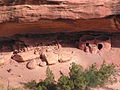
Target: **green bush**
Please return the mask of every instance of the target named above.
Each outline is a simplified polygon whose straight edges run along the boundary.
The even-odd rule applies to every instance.
[[[67,76],[62,75],[59,79],[57,85],[57,90],[70,90],[74,89],[74,84],[72,80],[69,80],[71,79]]]
[[[72,68],[70,68],[70,80],[71,80],[73,81],[75,86],[74,86],[76,90],[80,89],[81,90],[81,89],[84,90],[87,88],[92,87],[102,86],[106,84],[105,83],[109,82],[110,75],[111,77],[115,71],[115,67],[112,63],[111,65],[106,65],[104,62],[101,66],[100,69],[97,69],[96,64],[92,64],[88,69],[84,70],[83,69],[81,66],[77,65],[74,63],[72,64]]]
[[[46,72],[46,76],[47,76],[45,80],[42,82],[38,83],[37,88],[38,86],[37,90],[55,90],[56,88],[54,77],[53,73],[52,72],[49,67],[47,67]]]
[[[102,86],[105,85],[108,81],[109,83],[109,78],[114,74],[115,70],[115,68],[113,64],[109,65],[106,65],[104,62],[101,66],[99,70],[96,66],[96,64],[91,65],[89,68],[84,70],[83,67],[74,63],[72,63],[71,67],[68,69],[70,69],[69,76],[62,75],[59,79],[57,83],[55,82],[53,73],[52,72],[49,67],[46,70],[46,74],[47,76],[45,80],[41,82],[37,83],[33,82],[30,83],[30,81],[27,85],[27,87],[34,90],[89,90],[91,86],[92,87]]]
[[[34,89],[36,89],[37,85],[37,84],[34,80],[30,82],[29,81],[26,85],[25,83],[25,88]]]

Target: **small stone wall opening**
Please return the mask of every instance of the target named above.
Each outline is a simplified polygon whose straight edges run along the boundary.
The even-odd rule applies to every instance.
[[[103,47],[103,45],[102,44],[98,44],[98,48],[100,51]]]
[[[89,43],[86,43],[86,46],[89,46]]]

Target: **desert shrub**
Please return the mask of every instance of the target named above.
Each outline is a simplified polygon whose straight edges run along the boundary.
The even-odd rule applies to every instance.
[[[102,86],[104,85],[108,82],[109,82],[110,79],[109,78],[114,74],[115,70],[115,66],[112,64],[108,65],[107,66],[104,62],[99,69],[96,66],[96,64],[92,64],[88,69],[83,69],[83,67],[74,63],[72,63],[71,67],[68,69],[70,69],[69,76],[67,76],[63,75],[59,78],[57,83],[55,82],[53,73],[52,72],[49,67],[46,70],[46,74],[47,76],[45,80],[41,82],[37,83],[34,82],[28,83],[27,87],[31,89],[38,90],[89,90],[91,86],[92,87]]]
[[[70,74],[69,72],[70,77],[70,80],[72,80],[74,84],[74,89],[77,90],[82,90],[86,88],[86,85],[87,81],[86,83],[85,73],[82,66],[78,65],[74,63],[73,62],[70,68]]]
[[[37,85],[37,90],[55,90],[56,88],[54,77],[53,73],[52,72],[49,67],[47,67],[46,72],[46,76],[47,76],[45,80],[41,82],[40,81]]]
[[[71,79],[67,76],[62,75],[59,79],[57,85],[57,90],[73,90],[74,88],[74,84],[72,80],[69,80]]]
[[[112,76],[115,71],[115,66],[112,64],[108,65],[104,63],[101,65],[100,69],[97,69],[96,64],[92,64],[88,69],[84,70],[83,70],[81,66],[77,65],[74,63],[73,62],[72,67],[70,70],[70,79],[73,80],[75,89],[80,89],[78,88],[85,89],[90,87],[94,87],[106,85],[104,84],[110,81],[109,80],[110,76]]]
[[[12,88],[7,89],[10,90],[26,90],[22,88],[21,87],[15,88],[10,87]],[[0,90],[4,90],[5,89],[0,89]]]
[[[99,85],[101,85],[101,86],[108,82],[112,82],[113,81],[109,81],[110,75],[111,77],[114,73],[115,71],[116,73],[115,66],[112,64],[106,65],[104,62],[101,66],[101,67],[97,73],[98,74],[96,74],[99,81]]]
[[[36,81],[33,80],[33,81],[26,83],[24,87],[27,88],[32,89],[36,89],[37,84]]]
[[[56,86],[53,73],[52,72],[49,67],[47,67],[46,72],[46,76],[47,76],[45,80],[38,83],[37,83],[34,81],[28,82],[26,85],[25,83],[25,88],[28,88],[34,90],[56,90]]]

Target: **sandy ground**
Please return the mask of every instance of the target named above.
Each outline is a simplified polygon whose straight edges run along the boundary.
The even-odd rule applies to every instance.
[[[49,65],[50,68],[53,72],[55,76],[55,80],[57,80],[60,76],[60,72],[61,72],[66,75],[68,75],[70,64],[70,63],[74,62],[81,65],[85,68],[86,68],[92,64],[96,62],[99,67],[103,62],[105,59],[106,63],[114,63],[117,67],[118,71],[120,67],[119,68],[120,62],[119,63],[120,57],[120,38],[119,34],[117,35],[111,35],[112,45],[112,47],[110,51],[106,52],[99,53],[95,54],[90,54],[86,53],[78,48],[76,42],[77,42],[79,38],[83,33],[81,34],[69,34],[71,35],[66,34],[52,35],[43,35],[39,36],[39,37],[35,35],[29,36],[18,36],[11,37],[9,38],[13,38],[11,39],[16,38],[25,42],[31,42],[31,47],[35,47],[32,45],[39,40],[42,42],[47,42],[47,44],[53,41],[57,40],[61,41],[61,46],[60,50],[61,52],[65,51],[70,53],[71,51],[71,57],[72,57],[70,61],[62,63],[59,63],[59,62],[54,65]],[[31,70],[26,67],[26,64],[30,61],[22,62],[20,63],[10,58],[7,58],[5,64],[0,66],[0,83],[4,85],[5,88],[0,90],[7,90],[11,87],[20,87],[24,85],[26,83],[30,81],[35,80],[38,82],[42,80],[44,80],[45,76],[45,72],[48,65],[47,65],[43,67],[36,65],[35,69],[33,69]],[[118,77],[118,82],[114,84],[110,85],[112,84],[107,85],[106,87],[94,89],[97,90],[120,90],[120,86],[119,79],[120,81],[120,77],[118,74],[117,79]],[[11,55],[12,51],[8,52],[3,52]],[[46,46],[46,43],[43,44]],[[39,60],[41,59],[37,59],[35,60]],[[64,37],[62,36],[64,35]],[[28,54],[29,56],[29,53]]]

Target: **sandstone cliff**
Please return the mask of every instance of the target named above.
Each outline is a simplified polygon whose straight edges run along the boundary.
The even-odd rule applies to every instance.
[[[17,31],[16,33],[23,33],[23,30],[25,33],[30,32],[38,32],[45,33],[54,32],[73,31],[85,31],[89,30],[113,32],[119,32],[119,23],[120,5],[120,1],[118,0],[92,0],[62,0],[62,3],[58,1],[60,1],[61,0],[48,0],[54,2],[59,2],[59,4],[55,4],[51,5],[52,4],[33,5],[25,5],[5,6],[1,6],[0,9],[0,28],[2,33],[12,34],[11,32],[13,32],[14,35],[14,32],[13,29]],[[110,18],[104,18],[109,16],[114,16]],[[6,27],[10,25],[11,27],[8,28]],[[6,24],[6,22],[8,23],[9,21],[9,24]],[[116,17],[115,15],[117,15],[117,19]],[[32,29],[34,30],[29,30]]]
[[[24,5],[16,5],[18,4],[13,2],[15,5],[8,6],[3,3],[2,5],[1,2],[5,0],[0,0],[0,4],[1,4],[0,9],[0,65],[2,65],[0,68],[0,86],[1,84],[5,85],[6,90],[8,90],[12,87],[18,87],[28,82],[33,80],[40,81],[45,78],[45,71],[47,66],[49,66],[55,75],[56,80],[61,76],[60,71],[65,75],[68,75],[70,63],[74,62],[81,65],[86,68],[95,62],[99,67],[105,60],[108,64],[114,63],[117,69],[120,69],[120,65],[119,61],[120,55],[120,35],[118,32],[120,32],[120,0],[47,0],[47,3],[39,3],[35,5],[37,3],[31,3]],[[120,85],[119,79],[118,83],[111,86],[106,86],[112,90],[118,90]],[[72,32],[70,33],[54,33],[56,32]],[[14,34],[19,34],[9,37],[5,37]],[[94,31],[92,32],[80,32],[82,31]],[[51,33],[49,34],[38,34],[40,33]],[[14,0],[17,1],[27,1],[25,0]],[[118,33],[109,33],[107,32],[116,32]],[[95,31],[103,31],[101,32],[97,32]],[[22,33],[24,35],[18,35]],[[0,89],[0,90],[4,90],[4,89]],[[29,1],[33,0],[26,0]],[[33,34],[26,34],[31,33]],[[36,0],[39,1],[41,0]]]

